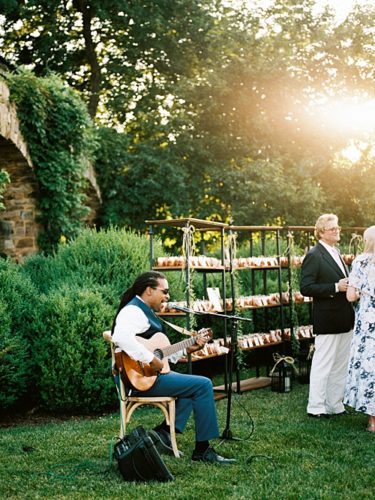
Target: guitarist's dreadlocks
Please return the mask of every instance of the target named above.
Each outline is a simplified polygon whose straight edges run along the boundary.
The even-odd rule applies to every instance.
[[[149,287],[157,289],[158,285],[158,280],[167,278],[164,274],[157,271],[149,271],[143,273],[137,277],[132,286],[129,287],[124,293],[122,297],[112,325],[112,335],[116,323],[116,319],[119,313],[125,305],[129,303],[136,295],[141,296],[148,286]]]

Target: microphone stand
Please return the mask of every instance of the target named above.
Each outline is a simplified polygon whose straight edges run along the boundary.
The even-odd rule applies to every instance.
[[[217,317],[221,317],[232,321],[231,336],[231,343],[229,365],[228,381],[227,400],[227,408],[226,425],[222,435],[222,439],[227,440],[237,440],[240,438],[235,438],[230,428],[232,397],[233,390],[232,386],[234,361],[238,346],[237,337],[238,321],[253,321],[250,319],[237,316],[210,312],[203,312],[191,310],[190,308],[180,307],[175,308],[191,314],[200,315],[209,315]]]

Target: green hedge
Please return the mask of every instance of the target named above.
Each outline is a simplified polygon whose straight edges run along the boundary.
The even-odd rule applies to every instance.
[[[20,335],[12,332],[12,318],[7,306],[4,301],[0,298],[0,312],[1,324],[0,347],[0,407],[4,410],[11,407],[25,394],[27,385],[27,378],[31,372],[28,357],[27,346]]]
[[[32,313],[37,302],[37,292],[30,279],[22,274],[19,266],[7,260],[0,260],[0,383],[0,407],[5,410],[23,399],[29,393],[33,393],[32,388],[35,382],[35,361],[32,354]]]
[[[101,336],[105,326],[111,323],[113,316],[113,308],[105,302],[99,293],[80,288],[73,284],[54,291],[42,297],[38,305],[33,326],[37,334],[34,344],[34,353],[39,373],[37,389],[40,394],[42,405],[51,410],[78,411],[88,413],[102,409],[114,401],[114,387],[110,375],[110,365],[107,346]]]
[[[123,291],[132,284],[136,276],[150,268],[149,257],[149,242],[147,238],[134,232],[121,229],[112,228],[98,232],[93,229],[85,229],[75,240],[68,244],[61,244],[54,255],[46,257],[41,255],[30,257],[23,266],[23,272],[27,274],[41,293],[48,293],[66,283],[72,283],[92,289],[99,290],[108,302],[117,306]],[[167,276],[177,288],[177,293],[181,293],[180,288],[181,276]],[[157,256],[162,255],[161,244],[156,240],[155,245],[155,252]]]
[[[5,410],[10,411],[13,407],[39,405],[52,411],[75,412],[83,413],[103,410],[118,403],[110,371],[110,349],[102,338],[102,332],[110,328],[122,294],[132,283],[137,275],[149,269],[149,241],[147,237],[130,231],[111,228],[101,231],[86,229],[72,242],[60,245],[54,255],[38,255],[30,256],[23,264],[17,265],[8,260],[0,262],[0,402]],[[182,273],[169,273],[168,278],[176,300],[183,298],[184,290]],[[164,253],[159,241],[155,240],[155,253],[158,257]]]

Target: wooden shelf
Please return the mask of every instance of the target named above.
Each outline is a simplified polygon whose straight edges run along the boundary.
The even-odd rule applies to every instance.
[[[214,400],[216,401],[220,400],[225,399],[227,398],[227,394],[224,392],[217,392],[215,393],[214,391]]]
[[[258,345],[260,346],[244,347],[238,346],[238,348],[242,351],[250,351],[256,349],[269,347],[279,345],[283,343],[283,341],[277,341],[279,342],[274,342],[266,344]]]
[[[196,362],[213,358],[220,357],[227,355],[229,353],[218,353],[202,356],[194,356],[194,353],[192,353],[191,356],[191,360],[192,362]],[[179,362],[183,363],[187,363],[187,358],[184,357],[179,359]]]
[[[247,270],[251,269],[258,270],[267,270],[284,268],[288,267],[286,266],[261,266],[250,265],[246,266],[237,266],[233,267],[233,270],[239,271],[240,270]]]
[[[224,223],[193,218],[188,217],[188,218],[171,219],[157,220],[146,220],[144,223],[154,225],[170,225],[176,227],[185,227],[191,225],[198,229],[203,230],[220,230],[228,227],[228,224]]]
[[[271,377],[253,377],[253,378],[242,380],[240,382],[240,392],[245,392],[258,389],[267,387],[271,385]],[[225,384],[220,386],[215,386],[213,391],[225,391]],[[237,382],[232,382],[232,391],[237,393]]]
[[[202,271],[219,272],[230,269],[223,266],[198,266],[190,265],[189,268],[194,270],[195,271]],[[187,266],[153,266],[152,269],[156,271],[172,271],[185,270]]]
[[[228,226],[229,231],[230,230],[239,231],[247,231],[254,232],[266,230],[271,230],[275,231],[277,230],[281,230],[285,227],[281,226],[259,226],[239,225],[232,225]]]
[[[270,304],[258,306],[245,306],[243,307],[236,304],[236,309],[239,311],[243,311],[260,309],[277,307],[284,306],[288,305],[289,303],[279,303],[275,304]]]

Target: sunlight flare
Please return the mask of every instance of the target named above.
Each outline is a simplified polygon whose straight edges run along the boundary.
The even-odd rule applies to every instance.
[[[336,131],[347,136],[348,138],[352,138],[356,136],[368,136],[375,132],[375,99],[352,97],[350,98],[339,98],[322,101],[318,103],[310,105],[310,112],[321,125],[326,129],[332,132]]]

